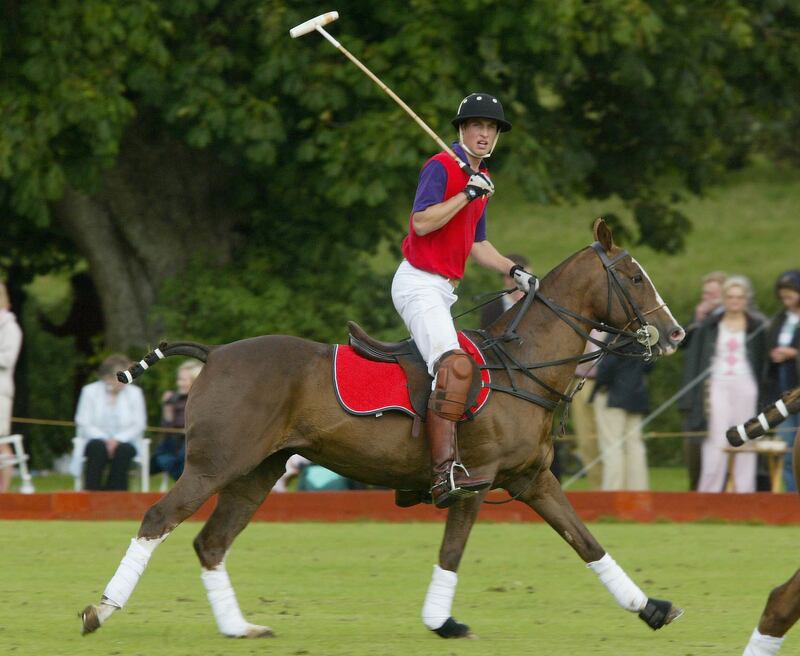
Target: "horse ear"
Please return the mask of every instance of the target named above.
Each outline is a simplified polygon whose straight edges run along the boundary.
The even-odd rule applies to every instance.
[[[607,253],[610,252],[613,246],[613,236],[610,228],[602,218],[598,218],[594,223],[593,230],[595,240],[600,243],[603,248]]]

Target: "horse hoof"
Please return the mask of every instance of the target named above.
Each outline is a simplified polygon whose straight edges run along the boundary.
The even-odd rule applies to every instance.
[[[469,627],[456,621],[453,617],[449,617],[443,625],[433,631],[442,638],[458,638],[477,639],[477,636],[470,631]]]
[[[670,601],[649,598],[645,607],[638,615],[651,629],[656,630],[677,619],[684,613],[683,609],[674,606]]]
[[[665,625],[670,623],[680,618],[684,613],[684,609],[677,607],[673,606],[670,610],[667,617],[665,621]]]
[[[82,623],[81,635],[86,635],[95,631],[100,628],[101,625],[98,613],[98,608],[94,605],[88,605],[83,611],[79,613]]]
[[[253,638],[270,638],[275,636],[274,632],[270,627],[248,624],[246,632],[242,637],[250,639]]]

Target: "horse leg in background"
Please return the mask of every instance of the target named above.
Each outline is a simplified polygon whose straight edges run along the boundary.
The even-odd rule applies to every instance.
[[[422,611],[422,617],[424,624],[442,638],[452,638],[473,637],[469,627],[456,621],[450,614],[457,584],[457,570],[471,530],[480,509],[481,504],[489,489],[480,492],[475,496],[462,499],[449,507],[443,540],[440,548],[438,565],[434,565],[432,579],[427,591]]]
[[[785,635],[800,617],[800,570],[798,570],[790,580],[774,589],[770,594],[758,625],[754,630],[742,656],[772,656],[778,653]],[[793,451],[793,461],[795,481],[800,481],[800,434],[795,439]],[[796,394],[800,388],[790,391],[796,403],[798,399]]]
[[[670,602],[648,598],[595,539],[578,516],[551,470],[545,470],[538,475],[536,481],[525,490],[530,479],[520,479],[507,486],[508,492],[513,495],[523,489],[518,499],[531,507],[568,543],[596,574],[622,608],[635,613],[654,630],[660,628],[678,618],[684,612]]]
[[[242,614],[225,567],[225,560],[234,540],[247,525],[276,482],[284,472],[289,453],[279,452],[269,457],[250,473],[230,483],[220,491],[216,508],[194,541],[194,547],[202,566],[201,577],[220,632],[229,637],[270,637],[274,634],[270,628],[248,623]]]
[[[205,476],[188,465],[183,474],[165,496],[147,510],[142,521],[136,538],[132,539],[129,547],[116,572],[106,587],[99,605],[89,605],[80,613],[83,635],[94,632],[108,620],[114,612],[125,606],[155,549],[175,527],[190,516],[216,491],[216,486],[220,481],[211,476]]]
[[[770,594],[758,625],[754,630],[742,656],[772,656],[777,654],[783,642],[785,635],[800,617],[800,570],[798,570],[790,580],[774,589]]]

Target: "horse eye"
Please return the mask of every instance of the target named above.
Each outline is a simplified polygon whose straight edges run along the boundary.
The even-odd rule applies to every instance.
[[[631,279],[634,284],[638,284],[642,283],[643,279],[643,277],[641,274],[637,274],[631,277]]]

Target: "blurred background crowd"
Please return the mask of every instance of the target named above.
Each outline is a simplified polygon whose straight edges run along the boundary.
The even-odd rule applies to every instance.
[[[220,344],[261,334],[291,334],[328,343],[343,342],[346,320],[355,319],[379,339],[405,338],[388,292],[420,167],[435,149],[431,141],[357,69],[321,40],[292,41],[286,31],[314,14],[306,3],[254,0],[175,3],[65,0],[51,4],[7,2],[0,9],[0,277],[8,291],[0,312],[4,343],[0,371],[0,433],[20,434],[33,472],[54,472],[51,485],[117,489],[152,471],[161,486],[180,476],[182,403],[197,369],[164,362],[134,387],[118,389],[108,372],[166,338]],[[620,243],[642,262],[690,337],[677,355],[641,369],[608,358],[594,370],[581,371],[566,438],[559,440],[557,466],[567,488],[760,489],[772,457],[759,453],[737,455],[730,476],[718,429],[791,383],[796,354],[797,209],[800,205],[800,10],[794,2],[731,0],[725,3],[507,2],[369,3],[341,0],[333,32],[443,137],[455,136],[449,123],[455,101],[478,89],[499,96],[513,128],[489,163],[497,191],[491,202],[488,237],[503,252],[524,253],[539,276],[590,242],[591,221],[603,215]],[[456,314],[476,304],[473,297],[499,286],[491,274],[469,269],[460,288]],[[318,479],[298,462],[290,487]],[[0,439],[2,463],[14,460],[12,441]],[[462,329],[480,326],[480,312],[460,319]],[[7,488],[12,467],[0,467],[0,486]]]

